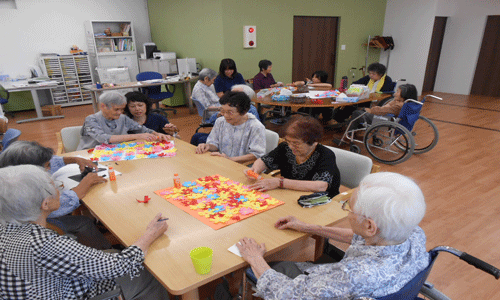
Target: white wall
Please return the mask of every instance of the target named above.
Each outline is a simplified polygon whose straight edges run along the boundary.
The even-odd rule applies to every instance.
[[[483,35],[488,15],[500,15],[500,0],[483,0],[479,1],[461,0],[439,0],[436,13],[437,16],[449,16],[446,27],[435,86],[435,91],[462,94],[469,94],[473,80],[476,66],[482,42]]]
[[[147,0],[16,0],[17,9],[0,8],[0,71],[13,77],[20,75],[29,75],[29,65],[39,64],[37,58],[39,53],[52,52],[60,54],[68,54],[71,46],[76,45],[87,52],[84,27],[84,20],[129,20],[133,22],[136,45],[139,50],[143,42],[151,42],[151,36],[147,6]]]
[[[383,34],[385,36],[392,36],[395,44],[394,50],[391,50],[389,64],[388,75],[394,80],[405,78],[407,82],[415,85],[420,93],[422,89],[425,71],[433,28],[434,21],[437,3],[437,0],[388,0],[387,4]],[[387,51],[381,53],[380,62],[384,64],[387,59]]]

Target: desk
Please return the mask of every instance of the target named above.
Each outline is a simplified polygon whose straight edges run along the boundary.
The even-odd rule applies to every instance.
[[[342,219],[347,215],[341,208],[339,203],[333,202],[327,205],[304,209],[297,204],[298,197],[306,193],[279,189],[267,192],[272,196],[285,202],[285,204],[218,230],[214,230],[176,207],[153,192],[173,185],[173,174],[178,173],[182,181],[187,181],[210,175],[218,174],[243,183],[248,182],[242,171],[247,167],[220,157],[213,157],[208,153],[198,155],[194,153],[195,147],[176,138],[177,155],[171,158],[147,159],[110,163],[114,169],[122,173],[116,181],[94,186],[83,200],[86,205],[124,245],[131,245],[143,234],[148,223],[158,212],[169,218],[169,230],[151,246],[145,260],[145,265],[156,278],[174,295],[183,295],[183,299],[198,299],[198,287],[248,265],[243,259],[226,250],[244,236],[255,238],[260,243],[266,243],[267,255],[285,248],[297,241],[307,238],[308,235],[289,230],[282,231],[275,229],[273,225],[278,218],[289,215],[298,216],[301,220],[321,225],[331,225]],[[205,275],[198,275],[195,271],[189,256],[189,250],[199,246],[208,246],[214,250],[212,271]],[[139,203],[135,199],[143,199],[146,194],[152,198],[147,204]],[[87,151],[80,151],[65,155],[77,154],[88,157]]]
[[[29,84],[25,79],[24,81],[6,82],[0,82],[0,84],[6,91],[11,92],[27,91],[31,91],[32,96],[35,108],[37,114],[37,118],[34,118],[17,121],[17,123],[21,123],[41,120],[50,119],[60,118],[64,118],[64,115],[44,117],[41,108],[37,92],[38,90],[42,90],[51,89],[57,87],[57,83],[47,85]]]
[[[98,101],[98,93],[111,90],[115,90],[131,88],[138,88],[151,86],[155,86],[167,84],[176,84],[183,83],[185,99],[186,99],[189,107],[190,113],[194,113],[194,108],[193,103],[191,97],[191,89],[190,82],[197,81],[199,77],[195,76],[187,80],[169,81],[165,81],[160,83],[156,83],[134,82],[120,83],[112,87],[101,88],[101,89],[96,88],[96,85],[86,85],[82,86],[83,89],[91,91],[92,97],[92,101],[94,112],[99,112]]]

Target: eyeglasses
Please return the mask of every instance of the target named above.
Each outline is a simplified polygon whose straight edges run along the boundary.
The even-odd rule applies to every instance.
[[[220,110],[219,112],[223,115],[233,116],[233,115],[237,113],[233,111],[228,111]]]
[[[296,141],[292,142],[288,140],[285,137],[285,142],[290,146],[294,147],[295,148],[299,147],[304,144],[304,142],[298,141]]]
[[[345,201],[340,201],[341,205],[342,203],[341,209],[342,207],[342,210],[349,212],[354,213],[354,212],[350,207],[348,200],[343,200]]]

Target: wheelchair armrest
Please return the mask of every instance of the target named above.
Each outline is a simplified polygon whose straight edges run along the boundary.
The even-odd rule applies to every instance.
[[[172,92],[170,93],[174,94],[176,89],[176,85],[172,84],[165,84],[165,88],[167,92]],[[170,91],[168,86],[170,85],[173,86],[173,89],[174,90]]]

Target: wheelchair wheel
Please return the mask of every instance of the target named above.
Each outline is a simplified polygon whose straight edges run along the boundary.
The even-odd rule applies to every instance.
[[[419,154],[427,152],[434,148],[437,144],[439,137],[438,130],[434,123],[427,118],[419,115],[419,119],[416,122],[412,131],[412,134],[415,141],[415,146],[414,153]]]
[[[393,165],[403,162],[410,158],[414,151],[415,143],[412,134],[404,127],[398,123],[390,122],[380,122],[368,128],[365,134],[364,143],[367,150],[374,159],[380,162]]]
[[[351,143],[349,150],[352,152],[359,154],[361,151],[360,147],[358,145],[352,144]]]

